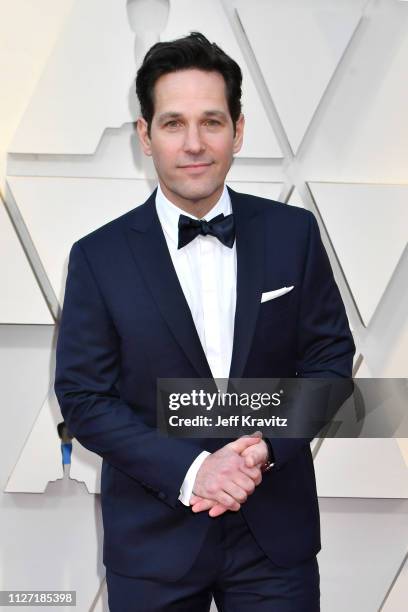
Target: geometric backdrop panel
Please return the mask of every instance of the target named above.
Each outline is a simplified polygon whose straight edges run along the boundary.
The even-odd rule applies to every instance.
[[[407,244],[408,234],[408,185],[384,185],[333,183],[308,183],[354,299],[364,325],[368,325],[388,285]]]
[[[245,193],[249,193],[256,196],[275,200],[279,200],[280,195],[283,185],[282,183],[241,181],[227,180],[227,185],[238,192]]]
[[[256,0],[256,11],[254,5],[246,0],[239,0],[236,4],[239,16],[261,70],[270,94],[281,120],[293,151],[296,152],[325,90],[361,18],[362,10],[366,0],[344,0],[340,3],[336,0],[316,0],[306,3],[302,0]]]
[[[9,492],[43,493],[46,489],[49,482],[63,478],[63,470],[61,450],[61,441],[58,435],[57,426],[62,420],[58,403],[54,394],[50,393],[43,405],[22,449],[17,462],[10,475],[4,491]]]
[[[381,612],[406,612],[406,610],[408,599],[408,555],[407,555],[404,563],[398,576],[397,576]]]
[[[76,2],[31,98],[8,151],[16,153],[69,154],[93,154],[106,127],[118,127],[135,119],[135,107],[134,78],[136,70],[135,45],[135,36],[129,24],[125,0],[88,0]]]
[[[321,605],[322,612],[377,612],[405,557],[408,538],[408,523],[407,518],[408,500],[364,499],[346,499],[324,498],[319,500],[322,531],[322,549],[318,556],[320,567],[322,594]],[[390,612],[406,612],[406,608],[390,609]]]
[[[0,498],[1,507],[0,540],[1,588],[35,590],[43,589],[60,590],[75,590],[77,594],[77,604],[75,610],[82,612],[89,612],[106,570],[102,563],[102,520],[99,499],[84,492],[84,486],[65,477],[49,484],[44,494],[34,494],[4,493]],[[38,610],[46,610],[46,606],[38,606]]]
[[[408,118],[408,81],[406,77],[408,62],[408,3],[394,0],[376,0],[365,3],[363,20],[341,63],[339,70],[334,76],[327,91],[306,146],[302,151],[303,172],[309,181],[333,181],[351,183],[368,183],[407,184]],[[314,71],[314,65],[310,64],[306,74]],[[339,8],[346,4],[344,0],[336,3]],[[304,5],[309,6],[312,0],[305,0]]]
[[[150,184],[145,180],[67,178],[57,177],[9,177],[8,184],[21,213],[56,296],[62,302],[67,261],[70,248],[75,241],[102,225],[143,203],[151,192]]]
[[[341,439],[325,439],[314,461],[317,483],[318,497],[393,498],[408,499],[408,473],[406,464],[397,440],[384,438],[370,438],[352,439],[345,438]]]
[[[4,488],[11,472],[16,464],[37,419],[41,408],[48,393],[54,355],[55,325],[0,325],[0,368],[1,390],[2,394],[0,416],[0,447],[1,451],[0,472],[0,492]]]
[[[289,199],[287,200],[287,204],[293,205],[299,207],[305,208],[304,204],[303,203],[302,198],[297,188],[295,186],[291,193]]]
[[[96,494],[100,493],[100,483],[102,462],[102,458],[98,455],[88,450],[74,439],[72,443],[71,466],[70,464],[69,478],[85,484],[88,493],[92,494]]]
[[[0,324],[53,324],[54,322],[26,256],[2,200],[0,200]]]

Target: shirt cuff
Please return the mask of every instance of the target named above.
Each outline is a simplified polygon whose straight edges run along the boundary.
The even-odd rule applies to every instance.
[[[190,506],[190,499],[192,495],[194,485],[197,473],[203,462],[210,453],[207,451],[202,451],[196,458],[191,465],[187,472],[184,480],[181,486],[180,490],[180,494],[178,499],[186,506]]]

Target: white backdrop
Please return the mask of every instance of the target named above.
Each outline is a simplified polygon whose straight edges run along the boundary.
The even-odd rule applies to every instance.
[[[3,92],[0,107],[0,163],[3,197],[0,203],[0,357],[2,390],[0,484],[0,589],[76,589],[78,611],[107,611],[99,498],[99,459],[74,443],[72,463],[64,472],[56,426],[62,419],[53,391],[54,350],[70,245],[81,236],[143,202],[155,184],[154,168],[139,150],[132,123],[138,112],[133,76],[148,46],[198,29],[236,58],[244,71],[244,110],[247,128],[245,144],[227,179],[235,189],[306,207],[315,213],[346,306],[357,347],[355,374],[364,377],[407,377],[408,368],[408,249],[408,115],[408,2],[387,0],[217,0],[39,0],[34,4],[28,0],[0,1],[0,60]],[[408,449],[407,440],[327,440],[313,447],[322,521],[323,551],[319,554],[323,612],[405,612],[408,595]]]

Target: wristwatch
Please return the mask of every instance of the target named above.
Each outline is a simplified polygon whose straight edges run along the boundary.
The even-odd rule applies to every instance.
[[[269,440],[265,438],[263,438],[268,448],[268,457],[266,461],[262,466],[261,469],[262,473],[269,471],[273,466],[275,462],[275,459],[272,446]]]

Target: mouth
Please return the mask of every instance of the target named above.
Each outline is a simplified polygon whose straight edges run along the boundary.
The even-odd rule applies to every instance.
[[[197,163],[185,164],[178,167],[181,169],[188,172],[196,174],[203,172],[213,164],[213,162],[199,162]]]

